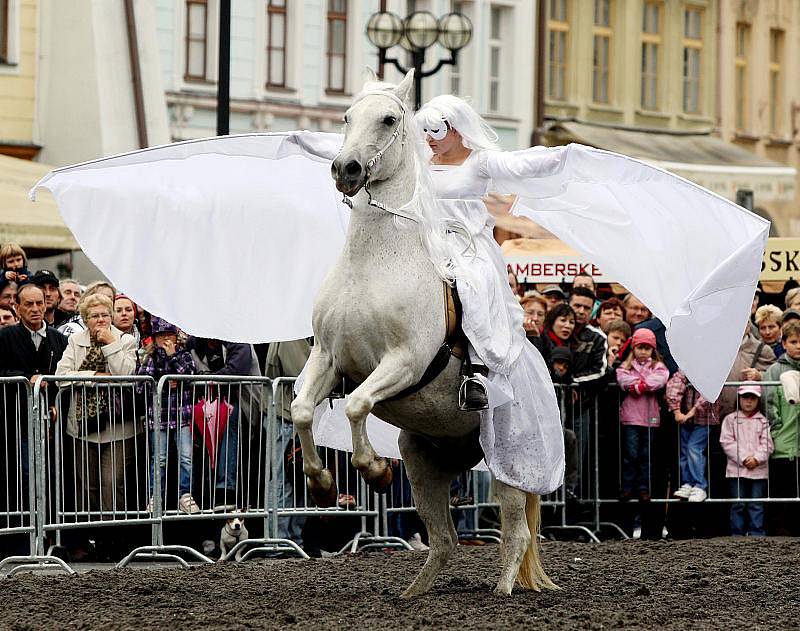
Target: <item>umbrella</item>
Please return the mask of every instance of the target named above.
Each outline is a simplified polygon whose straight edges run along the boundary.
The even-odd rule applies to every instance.
[[[209,456],[210,470],[215,470],[218,445],[227,425],[233,406],[222,398],[218,397],[212,401],[202,398],[194,407],[194,419],[195,423],[204,436],[204,443]]]

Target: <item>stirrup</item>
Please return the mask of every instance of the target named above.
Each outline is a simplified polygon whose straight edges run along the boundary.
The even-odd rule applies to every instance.
[[[458,406],[460,411],[478,411],[488,409],[488,392],[484,383],[478,378],[474,376],[463,376],[458,395]],[[470,384],[474,384],[482,391],[486,398],[486,404],[480,407],[473,407],[468,404],[467,399],[467,389]]]

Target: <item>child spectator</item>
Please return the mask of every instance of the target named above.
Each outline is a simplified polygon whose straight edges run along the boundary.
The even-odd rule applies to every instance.
[[[665,386],[669,377],[669,372],[656,351],[656,341],[654,333],[646,328],[635,331],[632,340],[633,351],[616,370],[617,382],[621,390],[627,394],[620,407],[620,421],[622,425],[623,443],[622,499],[630,499],[636,491],[641,501],[648,501],[650,497],[649,482],[650,445],[654,435],[654,430],[660,423],[658,398],[656,393]]]
[[[27,257],[21,246],[15,243],[8,243],[0,247],[0,275],[3,279],[17,283],[18,287],[28,281],[31,275],[27,268]]]
[[[719,402],[709,403],[689,382],[683,372],[679,370],[672,376],[667,384],[666,395],[667,406],[680,426],[680,478],[683,484],[673,493],[675,497],[693,502],[701,502],[707,499],[708,482],[706,476],[708,439],[710,425],[719,425]]]
[[[609,323],[605,332],[607,337],[608,347],[608,355],[607,362],[609,367],[614,369],[618,366],[621,359],[620,354],[623,347],[631,336],[632,331],[630,325],[622,319],[618,319]]]
[[[159,431],[160,447],[159,462],[162,496],[166,487],[166,462],[169,436],[172,435],[179,453],[179,497],[178,508],[181,513],[195,514],[200,510],[191,493],[193,449],[192,430],[193,411],[192,388],[182,383],[171,382],[165,385],[161,402],[161,415],[157,431],[151,399],[148,399],[147,419],[150,432],[150,503],[147,510],[153,511],[153,481],[156,456],[155,445],[155,432]],[[157,382],[162,376],[172,374],[191,375],[197,372],[190,352],[178,344],[178,328],[157,316],[151,319],[153,342],[146,350],[138,374],[152,377]]]
[[[726,472],[726,476],[729,480],[732,498],[764,498],[767,493],[768,466],[767,461],[774,448],[767,419],[759,410],[761,391],[760,385],[753,383],[741,385],[738,390],[739,409],[726,416],[722,424],[720,443],[728,458]],[[735,536],[765,536],[763,502],[750,502],[746,504],[740,502],[732,504],[730,513],[731,527],[731,534]]]
[[[767,304],[758,308],[755,314],[755,323],[758,328],[761,340],[773,350],[776,358],[780,358],[785,351],[781,343],[781,321],[783,313],[777,306]]]
[[[769,419],[774,447],[769,466],[769,485],[770,497],[789,497],[793,498],[798,496],[797,471],[798,444],[798,422],[800,418],[800,406],[788,402],[783,386],[768,388],[766,399],[767,418]],[[781,331],[785,352],[780,359],[768,368],[764,374],[764,381],[783,381],[781,377],[786,373],[800,370],[800,320],[790,320],[783,325]],[[797,531],[796,504],[787,503],[772,511],[774,534],[786,535]]]

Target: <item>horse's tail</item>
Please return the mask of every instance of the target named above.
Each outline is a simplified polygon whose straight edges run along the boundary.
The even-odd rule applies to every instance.
[[[530,543],[525,553],[517,575],[517,582],[523,587],[539,591],[543,588],[552,589],[560,589],[547,575],[542,566],[539,553],[540,549],[539,538],[541,515],[540,496],[532,493],[526,493],[526,518],[531,537]]]

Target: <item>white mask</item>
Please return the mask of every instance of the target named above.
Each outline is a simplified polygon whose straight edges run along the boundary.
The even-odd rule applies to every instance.
[[[428,135],[433,139],[439,141],[445,138],[449,130],[449,128],[443,120],[441,126],[435,129],[431,129],[423,128],[423,132]]]

